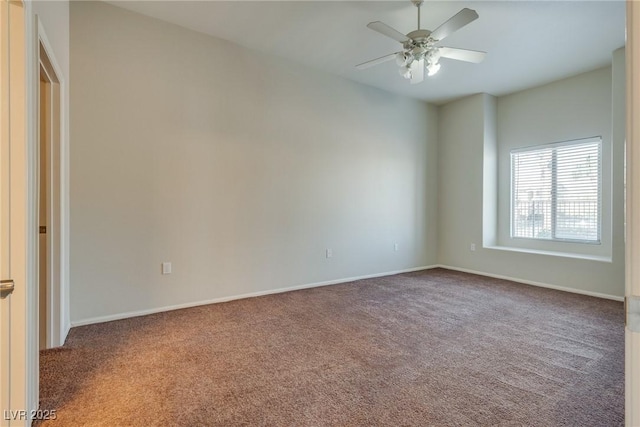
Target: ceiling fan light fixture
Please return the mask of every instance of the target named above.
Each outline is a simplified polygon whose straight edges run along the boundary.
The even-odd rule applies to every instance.
[[[411,54],[415,57],[421,57],[426,52],[426,48],[422,46],[416,46],[411,50]]]
[[[412,74],[411,70],[409,66],[404,66],[399,69],[399,71],[400,75],[404,77],[406,79],[410,79],[412,78]]]
[[[431,64],[435,64],[438,63],[438,62],[441,57],[440,49],[436,48],[429,50],[426,56],[427,61]]]
[[[428,76],[432,76],[436,74],[440,69],[441,65],[438,63],[429,63],[427,67],[428,75]]]
[[[409,59],[408,55],[404,52],[398,52],[396,55],[396,63],[397,65],[402,67],[406,65],[407,65]]]

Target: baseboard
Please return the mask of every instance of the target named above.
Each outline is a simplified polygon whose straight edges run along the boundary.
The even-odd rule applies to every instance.
[[[345,278],[281,288],[271,289],[267,290],[206,300],[142,310],[122,313],[85,319],[71,322],[71,327],[81,326],[118,320],[169,311],[205,305],[227,302],[240,299],[255,297],[305,289],[332,285],[351,282],[359,280],[387,276],[404,273],[426,270],[440,267],[437,265],[431,265],[399,270]]]
[[[578,294],[618,301],[624,301],[624,297],[583,290],[572,288],[554,285],[533,281],[507,276],[488,273],[469,269],[443,265],[439,265],[436,267],[457,271],[474,274],[499,279],[507,280],[519,283],[540,287]]]

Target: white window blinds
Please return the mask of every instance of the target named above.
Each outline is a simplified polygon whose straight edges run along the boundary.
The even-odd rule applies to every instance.
[[[512,193],[511,216],[511,237],[596,243],[600,243],[601,201],[601,138],[591,138],[516,150],[511,151],[511,185]]]

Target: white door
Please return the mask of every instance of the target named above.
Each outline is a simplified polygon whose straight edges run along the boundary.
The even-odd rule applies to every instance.
[[[26,257],[27,227],[26,211],[27,181],[26,85],[27,81],[26,68],[25,17],[24,4],[20,1],[0,0],[0,281],[0,426],[27,426],[31,415],[27,400],[27,331],[25,302],[27,301],[26,284],[27,261]],[[11,289],[15,282],[15,289]]]
[[[8,112],[9,106],[8,90],[9,86],[9,4],[3,0],[0,4],[0,150],[0,277],[3,287],[8,288],[12,285],[11,278],[9,250],[10,241],[9,237],[10,193],[9,146],[9,116]],[[11,297],[8,289],[0,291],[0,393],[1,425],[8,425],[6,411],[12,409],[10,398],[10,386],[11,382],[10,373],[10,311]]]

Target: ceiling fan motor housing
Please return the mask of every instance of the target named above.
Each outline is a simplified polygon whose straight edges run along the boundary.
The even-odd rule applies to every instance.
[[[408,40],[402,44],[405,54],[412,58],[410,60],[420,60],[424,58],[434,58],[437,62],[436,53],[438,49],[434,46],[437,41],[430,38],[431,31],[423,29],[418,29],[407,34]]]
[[[431,43],[435,43],[437,41],[432,40],[428,40],[431,33],[431,31],[424,29],[419,29],[411,32],[407,34],[407,37],[413,41],[417,43],[426,43],[430,41]]]

